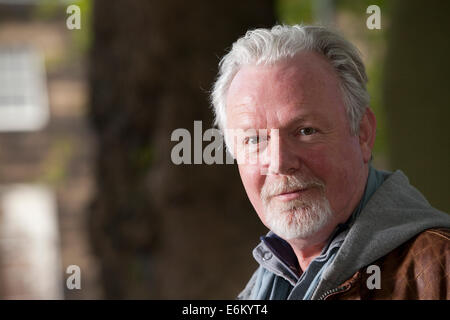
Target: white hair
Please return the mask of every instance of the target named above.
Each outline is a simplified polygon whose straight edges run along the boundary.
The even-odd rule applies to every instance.
[[[312,51],[320,53],[326,57],[338,75],[349,122],[351,133],[355,135],[359,133],[359,124],[369,103],[369,96],[366,89],[367,77],[358,49],[340,35],[324,27],[295,25],[293,26],[277,25],[270,29],[257,29],[249,31],[234,43],[231,50],[221,60],[219,66],[219,73],[212,92],[211,97],[215,115],[215,123],[223,133],[226,126],[226,99],[228,90],[234,77],[243,66],[251,64],[273,64],[282,59],[291,58],[301,51]]]

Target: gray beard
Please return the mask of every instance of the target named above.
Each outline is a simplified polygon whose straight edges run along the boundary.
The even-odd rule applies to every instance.
[[[264,185],[261,192],[261,197],[265,212],[265,220],[267,227],[280,237],[286,240],[311,237],[321,229],[326,226],[332,216],[332,211],[329,202],[325,196],[324,188],[324,184],[320,181],[314,178],[304,179],[297,176],[286,176],[280,181]],[[312,189],[307,191],[300,198],[289,201],[283,201],[276,199],[273,195],[292,190],[305,188],[308,187]]]
[[[312,236],[325,226],[329,221],[332,215],[332,212],[328,201],[324,196],[316,200],[300,200],[298,199],[287,202],[283,202],[275,200],[271,200],[268,204],[265,205],[266,219],[267,226],[277,235],[286,240],[298,238],[307,238]]]

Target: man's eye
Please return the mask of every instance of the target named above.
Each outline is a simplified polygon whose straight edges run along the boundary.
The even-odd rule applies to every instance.
[[[254,137],[249,137],[246,139],[247,144],[256,144],[260,141],[259,140],[257,136],[252,136]]]
[[[244,140],[244,144],[247,145],[257,145],[263,143],[264,143],[270,138],[267,136],[263,135],[261,136],[254,136],[246,137]]]
[[[310,135],[311,135],[317,132],[316,129],[309,127],[305,128],[303,128],[300,130],[300,134],[305,136]]]

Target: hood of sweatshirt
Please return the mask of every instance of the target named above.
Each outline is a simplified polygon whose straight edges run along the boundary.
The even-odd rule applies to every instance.
[[[409,183],[408,178],[399,169],[389,176],[371,197],[348,232],[334,260],[328,268],[323,272],[322,277],[311,299],[318,299],[324,292],[337,287],[352,276],[359,270],[384,256],[416,235],[429,228],[444,227],[450,228],[450,216],[432,207],[421,193]]]

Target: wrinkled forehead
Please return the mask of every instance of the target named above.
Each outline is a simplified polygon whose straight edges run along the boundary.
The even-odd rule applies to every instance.
[[[337,111],[332,109],[343,105],[341,92],[338,78],[334,70],[327,60],[319,54],[311,52],[306,52],[297,57],[281,61],[273,65],[253,65],[245,66],[237,73],[230,86],[227,97],[227,109],[228,127],[249,125],[264,126],[255,122],[265,121],[269,123],[279,120],[280,116],[288,117],[306,115],[318,117],[321,113],[327,113]],[[236,121],[249,123],[241,123],[237,124]],[[338,111],[345,112],[344,108]]]

